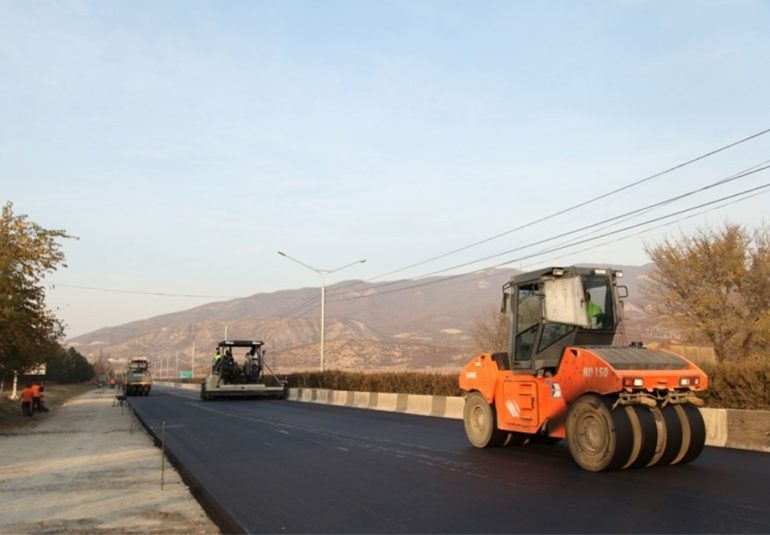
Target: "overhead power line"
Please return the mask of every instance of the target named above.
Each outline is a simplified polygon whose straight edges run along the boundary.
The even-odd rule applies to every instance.
[[[589,251],[593,249],[639,236],[649,232],[667,227],[672,225],[722,208],[729,205],[732,205],[757,196],[768,193],[768,189],[758,191],[723,202],[714,206],[710,206],[705,209],[665,223],[630,234],[612,239],[592,246],[577,250],[573,250],[548,259],[530,263],[528,266],[533,266],[537,264],[547,263],[557,259],[583,252]]]
[[[61,283],[53,283],[52,286],[55,290],[56,286],[62,287],[104,292],[156,296],[171,297],[194,298],[217,299],[235,299],[239,296],[205,295],[171,293],[163,292],[156,292],[110,288],[95,287],[76,285]]]
[[[625,185],[565,209],[554,212],[548,215],[510,229],[459,248],[450,251],[371,278],[368,282],[372,281],[438,260],[483,244],[546,221],[558,216],[571,212],[621,192],[635,187],[712,156],[747,142],[770,132],[769,128],[713,150],[664,170]]]
[[[769,133],[770,127],[728,144],[722,146],[696,157],[651,175],[622,186],[566,209],[555,212],[551,214],[470,244],[407,266],[376,276],[365,281],[352,281],[339,287],[338,291],[365,283],[371,283],[379,279],[450,256],[546,221],[563,214],[568,213],[660,177]],[[769,162],[765,161],[741,172],[679,197],[668,199],[633,212],[624,214],[592,225],[597,226],[633,218],[641,213],[652,210],[703,190],[711,188],[764,169],[755,169]],[[495,255],[468,262],[419,276],[421,278],[439,274],[503,255],[538,244],[538,242]],[[303,311],[308,307],[320,302],[320,298],[316,297],[298,306]],[[401,284],[402,280],[385,283],[389,286]],[[586,229],[585,227],[565,234],[574,234]],[[295,307],[289,307],[289,311],[293,311]],[[338,292],[332,292],[330,298]],[[551,239],[558,239],[558,236]]]
[[[748,198],[754,194],[765,192],[770,188],[770,183],[766,183],[759,186],[745,190],[668,214],[654,218],[595,236],[581,239],[547,249],[535,252],[479,269],[478,271],[493,269],[556,252],[579,245],[591,242],[666,219],[726,201],[742,197]],[[379,291],[375,294],[357,296],[335,299],[329,299],[329,302],[334,302],[380,296],[393,293],[403,292],[436,284],[449,280],[470,275],[465,273],[417,283],[389,290]]]
[[[635,181],[575,205],[459,248],[377,276],[362,282],[370,283],[378,279],[404,271],[466,250],[543,222],[563,214],[568,213],[660,177],[769,133],[768,128],[654,174]],[[509,250],[504,252],[429,273],[418,278],[424,278],[484,261],[570,235],[601,225],[610,224],[608,228],[612,227],[618,221],[627,219],[682,198],[715,186],[769,168],[765,167],[726,178],[721,181],[677,197],[637,210],[543,240]],[[205,299],[236,299],[240,296],[205,295],[181,293],[157,292],[86,286],[60,283],[53,283],[53,287],[57,286],[94,291],[141,295]],[[295,310],[311,310],[321,298],[317,296],[295,306],[290,306],[282,310],[283,313]],[[343,289],[362,284],[361,280],[340,285],[329,297],[341,294]],[[410,281],[394,281],[383,286],[390,286]],[[462,274],[457,276],[443,277],[441,281],[468,275]],[[605,236],[623,231],[621,230],[602,235]],[[381,295],[390,291],[380,292],[373,295]],[[356,296],[349,299],[361,298],[369,296]],[[571,242],[569,246],[574,245],[582,242]],[[722,199],[734,197],[729,196]],[[487,267],[482,270],[491,269]]]
[[[627,219],[631,216],[637,216],[641,214],[691,196],[745,177],[770,169],[770,165],[759,164],[747,169],[718,180],[710,184],[667,199],[590,224],[539,240],[521,245],[507,250],[423,274],[416,278],[426,278],[494,259],[506,255],[541,245],[610,223],[616,223]],[[396,286],[402,282],[395,281],[390,283],[385,283],[384,286]]]
[[[748,168],[719,179],[709,184],[669,198],[587,225],[498,253],[430,272],[416,278],[421,279],[440,275],[444,273],[493,259],[587,231],[592,232],[555,249],[559,250],[573,246],[578,243],[585,243],[586,237],[604,228],[609,229],[624,221],[630,220],[675,202],[763,171],[770,169],[770,160],[766,160]],[[382,289],[389,287],[396,287],[394,291],[400,291],[426,285],[422,283],[413,285],[415,279],[410,280],[386,282],[381,284],[376,295],[384,295],[392,292]],[[295,307],[289,307],[289,317],[295,317],[303,315],[312,310],[319,304],[320,298],[315,297]],[[352,281],[339,287],[327,294],[327,302],[331,303],[346,300],[346,298],[334,298],[351,288],[361,284],[361,281]],[[444,277],[439,281],[431,281],[430,284],[453,280],[457,277],[464,277],[468,274],[461,274],[456,276]],[[376,278],[365,281],[372,283]],[[480,270],[486,270],[491,268],[485,267]],[[608,235],[603,233],[599,238]],[[352,299],[366,296],[357,296]]]

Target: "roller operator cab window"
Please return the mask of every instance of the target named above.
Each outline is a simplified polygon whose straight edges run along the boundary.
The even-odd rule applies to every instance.
[[[585,307],[589,322],[588,329],[595,330],[612,329],[614,315],[612,293],[610,287],[611,281],[606,277],[593,275],[584,277],[583,282],[585,293]]]
[[[515,360],[520,361],[524,361],[529,360],[532,348],[534,344],[538,326],[542,320],[543,299],[542,295],[538,293],[538,288],[535,284],[531,286],[523,286],[518,288],[516,337]]]
[[[563,338],[573,331],[576,327],[572,325],[556,323],[548,323],[544,325],[538,348],[538,351],[543,351]]]

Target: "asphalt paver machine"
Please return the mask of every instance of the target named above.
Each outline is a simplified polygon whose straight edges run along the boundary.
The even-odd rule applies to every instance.
[[[288,393],[288,383],[274,374],[265,361],[266,350],[262,341],[252,340],[223,340],[217,346],[217,356],[212,364],[211,371],[201,384],[201,399],[208,401],[218,398],[235,397],[270,397],[285,398]],[[265,368],[269,373],[265,374]]]

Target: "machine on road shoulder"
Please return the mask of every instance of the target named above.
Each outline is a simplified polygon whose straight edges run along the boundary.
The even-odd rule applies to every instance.
[[[134,358],[129,360],[125,380],[125,396],[146,396],[150,393],[153,381],[149,369],[149,362],[145,357]]]
[[[629,346],[612,346],[620,321],[621,298],[627,295],[627,287],[617,285],[622,272],[607,268],[554,267],[514,276],[503,288],[503,311],[509,315],[510,332],[508,352],[482,354],[473,358],[461,371],[458,384],[465,393],[464,425],[467,438],[473,446],[483,448],[506,445],[522,445],[531,440],[555,442],[566,438],[572,458],[582,468],[590,471],[686,463],[698,457],[704,447],[706,435],[704,421],[697,406],[703,403],[695,394],[707,388],[708,376],[687,359],[669,352],[652,350],[635,341]]]
[[[272,397],[285,398],[288,393],[288,385],[286,381],[276,376],[265,362],[266,349],[263,348],[264,342],[255,340],[224,340],[218,344],[216,354],[211,372],[201,384],[201,399],[208,401],[216,398],[235,397]],[[238,348],[246,349],[244,356],[233,355],[233,350]],[[267,376],[263,373],[265,368],[270,372]]]

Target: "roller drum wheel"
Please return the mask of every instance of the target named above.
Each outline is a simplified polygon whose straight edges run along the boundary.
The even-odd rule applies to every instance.
[[[600,471],[621,468],[629,462],[634,448],[633,431],[628,415],[622,408],[613,411],[610,400],[597,395],[587,394],[577,399],[570,407],[567,419],[567,440],[572,457],[579,466],[588,471]]]
[[[682,424],[683,434],[687,436],[687,440],[683,440],[682,446],[679,454],[672,464],[684,464],[690,462],[699,456],[702,451],[705,444],[706,435],[705,424],[699,409],[690,403],[682,405],[676,405],[674,408],[678,415]]]
[[[466,397],[464,409],[464,426],[466,435],[470,443],[477,448],[486,448],[502,446],[509,440],[509,433],[498,429],[496,421],[496,415],[494,407],[488,404],[482,396],[478,392],[474,392]]]
[[[633,437],[633,443],[632,452],[629,459],[623,468],[634,468],[647,466],[651,461],[655,455],[658,444],[658,429],[656,425],[655,417],[648,407],[641,405],[627,405],[625,410],[631,424]]]
[[[655,423],[657,435],[657,440],[655,450],[653,456],[646,466],[651,467],[657,465],[664,454],[666,449],[667,439],[666,424],[661,411],[658,407],[653,407],[649,409]]]
[[[680,455],[683,446],[684,438],[684,430],[682,420],[674,405],[668,405],[660,410],[664,421],[666,436],[666,443],[662,454],[657,463],[659,465],[666,465],[675,463]],[[689,425],[687,428],[689,438]]]

